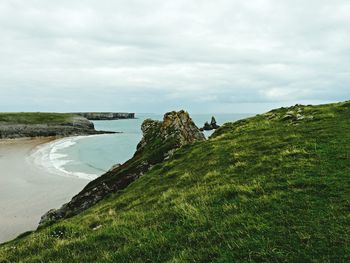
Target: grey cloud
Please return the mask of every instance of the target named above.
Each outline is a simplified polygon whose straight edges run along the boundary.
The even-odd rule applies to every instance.
[[[233,104],[242,106],[243,111],[257,111],[280,104],[286,105],[296,102],[326,102],[334,100],[345,100],[350,97],[349,72],[350,4],[344,0],[326,1],[322,0],[314,1],[290,0],[286,1],[268,0],[239,1],[229,0],[210,1],[206,0],[152,1],[79,1],[5,0],[0,2],[0,93],[0,110],[70,110],[79,108],[100,110],[163,111],[171,107],[187,107],[192,111],[229,111],[238,109]]]

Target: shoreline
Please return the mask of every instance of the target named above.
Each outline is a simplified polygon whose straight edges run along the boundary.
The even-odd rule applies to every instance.
[[[36,229],[42,215],[52,208],[57,208],[67,202],[85,186],[90,181],[85,179],[74,177],[68,177],[61,176],[39,167],[28,160],[31,154],[36,148],[63,138],[61,137],[39,137],[35,138],[4,139],[0,140],[0,168],[1,166],[0,181],[1,188],[0,195],[0,243],[8,241],[16,237],[20,234],[24,232]]]
[[[95,179],[100,175],[98,174],[86,173],[78,171],[71,171],[67,170],[65,166],[75,160],[67,158],[68,156],[61,151],[72,146],[76,144],[78,141],[97,136],[102,136],[107,134],[102,134],[100,135],[76,136],[63,137],[61,138],[56,138],[43,144],[37,145],[30,153],[27,159],[30,162],[34,163],[38,167],[58,176],[71,177],[82,178],[80,179],[91,180]]]

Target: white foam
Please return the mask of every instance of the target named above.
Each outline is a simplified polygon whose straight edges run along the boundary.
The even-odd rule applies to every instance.
[[[66,154],[62,154],[62,150],[66,148],[70,147],[76,144],[78,140],[88,137],[84,136],[75,136],[56,140],[52,142],[37,146],[30,155],[28,160],[41,168],[49,171],[50,173],[62,176],[69,177],[77,177],[83,179],[92,180],[98,177],[100,175],[80,172],[75,172],[66,170],[64,166],[75,161],[68,159]]]

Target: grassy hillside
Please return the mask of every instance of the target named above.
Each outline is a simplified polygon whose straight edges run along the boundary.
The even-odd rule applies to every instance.
[[[69,122],[74,115],[73,114],[57,113],[46,113],[34,112],[30,113],[26,112],[20,112],[18,113],[0,113],[0,125],[3,124],[23,124],[27,125],[34,124],[57,124],[62,123]]]
[[[37,232],[25,234],[13,241],[0,246],[0,262],[210,262],[350,262],[350,102],[336,104],[317,106],[297,106],[287,109],[280,109],[248,119],[225,125],[215,132],[210,140],[183,147],[168,161],[157,166],[124,190],[102,201],[82,214],[41,229]]]

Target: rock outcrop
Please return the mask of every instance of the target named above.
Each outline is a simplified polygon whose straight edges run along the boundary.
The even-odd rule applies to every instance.
[[[116,192],[125,188],[149,170],[155,165],[171,157],[174,152],[183,145],[205,140],[204,136],[199,130],[194,123],[187,112],[181,111],[177,112],[173,111],[164,115],[163,121],[157,121],[148,119],[144,121],[141,128],[143,133],[143,137],[139,144],[133,157],[122,165],[118,165],[113,168],[102,176],[91,182],[77,195],[68,203],[64,205],[58,210],[51,210],[42,217],[39,226],[41,226],[60,219],[70,217],[80,213],[105,198],[110,194]]]
[[[200,129],[201,131],[206,130],[211,130],[219,128],[221,126],[217,125],[217,124],[216,120],[214,116],[212,116],[211,121],[210,123],[206,122],[205,122],[204,126]]]
[[[282,120],[288,120],[292,122],[296,122],[304,120],[304,119],[311,120],[313,119],[313,116],[307,115],[305,115],[302,109],[299,105],[297,105],[292,109],[296,108],[296,110],[291,110],[287,112],[286,113],[282,118]]]
[[[82,116],[90,120],[107,120],[126,119],[134,119],[135,117],[135,113],[126,113],[118,112],[120,113],[110,112],[80,112],[76,113],[73,113]]]
[[[268,118],[270,120],[280,120],[285,122],[291,125],[297,125],[303,122],[312,121],[314,118],[313,113],[307,110],[307,106],[297,104],[291,107],[287,108],[283,107],[279,109],[273,110],[264,114],[264,116]]]
[[[73,116],[62,122],[51,122],[36,124],[20,124],[22,123],[14,124],[0,123],[0,139],[10,139],[28,137],[37,137],[60,136],[69,136],[88,135],[110,133],[115,133],[113,132],[100,131],[95,131],[94,124],[85,118],[80,116]]]

